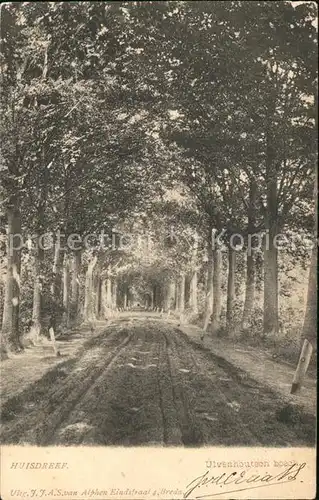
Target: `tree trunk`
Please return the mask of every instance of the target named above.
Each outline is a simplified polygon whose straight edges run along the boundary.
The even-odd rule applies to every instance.
[[[211,317],[213,305],[213,292],[214,294],[213,285],[213,275],[214,263],[213,259],[212,236],[212,229],[210,229],[207,242],[207,266],[208,266],[207,270],[206,291],[205,309],[203,330],[206,331]]]
[[[310,362],[313,350],[317,352],[317,247],[314,238],[314,245],[312,251],[308,282],[307,301],[301,338],[302,348],[300,355],[299,360],[292,384],[291,393],[294,394],[300,390]],[[315,199],[316,219],[317,217],[317,191],[316,178],[315,187]]]
[[[114,277],[112,283],[112,305],[113,309],[117,310],[117,281],[116,277]]]
[[[85,276],[85,284],[84,297],[83,316],[84,320],[87,321],[88,319],[89,314],[90,288],[90,280],[89,267],[88,269]]]
[[[308,285],[307,300],[302,334],[301,339],[306,339],[312,344],[314,349],[317,349],[317,249],[315,243],[312,252],[310,269],[309,274]]]
[[[157,284],[155,287],[155,304],[157,309],[161,309],[162,307],[162,291],[160,285]]]
[[[316,160],[314,172],[314,192],[313,190],[315,220],[313,245],[311,259],[308,282],[307,300],[302,335],[302,339],[307,339],[315,350],[317,350],[317,289],[318,291],[317,282],[317,259],[318,215],[318,185],[317,164]],[[318,111],[317,96],[315,91],[314,97],[315,111],[315,120],[316,129],[318,129]]]
[[[123,309],[126,310],[128,305],[128,288],[126,284],[125,283],[124,290],[123,305]]]
[[[198,240],[197,233],[195,233],[194,237],[194,241],[192,257],[192,267],[193,267],[191,276],[190,287],[190,297],[189,304],[191,309],[194,314],[198,314],[197,288],[198,284],[197,263],[198,244]]]
[[[191,278],[189,275],[185,275],[185,308],[190,308],[190,298]]]
[[[175,282],[175,311],[178,312],[179,312],[180,308],[180,293],[179,291],[180,285],[177,279]]]
[[[98,276],[94,276],[93,279],[94,298],[94,302],[95,314],[96,318],[99,318],[101,314],[101,301],[102,281],[100,277]]]
[[[95,255],[91,262],[89,263],[88,268],[86,273],[85,286],[84,311],[84,319],[87,321],[94,321],[95,319],[93,301],[93,277],[94,269],[97,263],[98,258]]]
[[[235,299],[235,283],[236,261],[236,252],[233,248],[229,247],[228,252],[228,272],[227,295],[227,304],[226,319],[227,327],[231,329],[233,322],[234,305]]]
[[[79,306],[80,286],[79,277],[80,279],[81,259],[81,250],[74,252],[73,256],[72,265],[72,270],[71,293],[71,316],[73,320],[76,320],[79,314]]]
[[[265,237],[264,246],[264,305],[263,328],[265,334],[278,332],[278,251],[274,244],[274,238],[277,234],[277,230],[275,225],[271,225],[269,231],[269,239]]]
[[[3,288],[1,281],[0,284],[0,324],[2,325],[3,317],[3,313],[4,295],[4,286]]]
[[[39,338],[43,333],[43,301],[44,285],[43,281],[44,271],[44,250],[39,245],[37,236],[37,246],[36,251],[34,257],[34,278],[33,301],[32,322],[31,337],[36,343],[39,339]]]
[[[61,248],[61,244],[60,239],[57,239],[55,243],[54,250],[53,276],[53,281],[51,287],[51,293],[54,299],[57,304],[61,304],[62,292],[62,286],[63,266],[65,250]]]
[[[22,346],[19,333],[19,316],[20,294],[20,281],[21,259],[20,239],[21,227],[19,204],[17,197],[12,199],[12,204],[8,209],[7,257],[7,271],[5,287],[4,301],[4,305],[2,323],[1,350],[1,357],[7,357],[7,350],[13,349],[14,351],[21,350]]]
[[[101,281],[101,314],[102,318],[106,319],[108,315],[107,298],[107,290],[106,285],[107,281],[104,277]]]
[[[256,211],[257,185],[254,179],[250,181],[249,195],[248,218],[248,242],[247,246],[246,269],[245,297],[242,322],[242,328],[245,329],[249,327],[254,308],[255,294],[255,281],[256,277],[255,258],[255,238],[254,234],[256,229]]]
[[[204,283],[205,297],[207,296],[208,284],[209,273],[208,272],[208,265],[206,271],[205,269],[204,279]],[[207,255],[206,256],[207,258]]]
[[[198,306],[197,295],[198,289],[197,291],[198,283],[198,275],[197,271],[193,271],[193,272],[190,283],[190,307],[193,313],[196,314],[198,313]]]
[[[278,324],[279,320],[278,315],[278,251],[274,243],[274,239],[278,232],[278,221],[277,212],[278,208],[277,191],[277,175],[275,161],[275,154],[272,142],[271,131],[271,124],[267,132],[266,161],[267,202],[265,220],[266,236],[264,240],[264,306],[263,329],[265,334],[276,332],[278,331]]]
[[[180,280],[179,289],[179,310],[180,312],[184,312],[185,308],[185,275],[184,272],[181,276]]]
[[[112,289],[111,270],[111,266],[108,266],[108,274],[106,282],[106,304],[108,309],[111,310],[112,308]]]
[[[218,247],[213,250],[213,264],[214,268],[213,279],[213,307],[212,322],[211,329],[212,333],[216,333],[220,328],[221,304],[221,285],[222,263],[222,256],[221,251]]]
[[[180,319],[180,323],[182,323],[184,318],[185,302],[185,275],[183,272],[180,279],[179,290],[179,307]]]
[[[166,297],[166,301],[165,308],[167,312],[171,310],[174,306],[175,300],[175,282],[172,280],[170,280],[167,285]]]
[[[66,253],[64,257],[63,272],[63,310],[64,308],[63,317],[63,322],[65,327],[68,328],[70,327],[70,286],[71,282],[70,269],[70,261],[69,257]]]
[[[309,274],[308,283],[307,300],[302,333],[301,338],[301,342],[303,339],[303,344],[299,359],[298,365],[293,380],[291,391],[292,394],[299,391],[311,359],[313,350],[317,351],[317,266],[317,239],[318,217],[318,187],[317,164],[316,160],[314,172],[314,212],[315,216],[314,237]],[[317,96],[315,91],[314,97],[315,113],[315,120],[316,129],[318,129],[318,119]]]
[[[36,249],[34,263],[34,283],[33,306],[33,311],[32,315],[33,325],[31,331],[31,338],[38,339],[40,335],[44,334],[44,323],[48,316],[52,316],[52,312],[49,308],[49,300],[50,291],[48,288],[49,283],[46,279],[46,268],[44,256],[43,238],[45,230],[45,210],[47,201],[48,189],[48,170],[45,164],[45,152],[43,148],[42,151],[41,187],[38,206],[37,207],[37,226]]]
[[[255,292],[255,258],[253,250],[249,251],[249,248],[247,252],[246,269],[246,277],[245,298],[242,323],[242,328],[244,329],[248,328],[253,312],[254,308]]]

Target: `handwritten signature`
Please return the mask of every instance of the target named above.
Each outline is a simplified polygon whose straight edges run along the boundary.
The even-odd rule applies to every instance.
[[[226,494],[274,485],[277,484],[282,484],[295,481],[300,472],[306,465],[306,463],[299,464],[295,463],[293,465],[278,474],[274,475],[267,472],[263,474],[256,474],[249,470],[228,472],[224,472],[218,475],[212,475],[211,471],[207,471],[194,479],[186,486],[186,490],[184,494],[184,498],[188,498],[193,493],[196,495],[191,498],[202,499],[207,499],[219,495]],[[202,487],[207,487],[210,485],[219,486],[219,490],[217,493],[213,488],[209,494],[205,488],[206,493],[204,495]],[[220,491],[220,489],[227,485],[239,486],[239,488]]]

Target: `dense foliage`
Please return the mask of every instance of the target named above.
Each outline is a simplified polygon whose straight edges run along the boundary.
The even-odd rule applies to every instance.
[[[60,327],[110,314],[114,308],[141,302],[147,307],[188,313],[213,333],[252,332],[259,337],[262,331],[268,338],[290,329],[283,325],[290,306],[296,312],[291,323],[300,330],[303,303],[294,309],[288,295],[305,293],[294,270],[309,267],[310,244],[306,245],[314,231],[314,196],[317,126],[316,119],[317,53],[316,10],[313,2],[260,1],[183,2],[17,2],[4,4],[1,13],[1,144],[1,273],[2,350],[23,348],[25,332],[38,339],[54,316],[54,324]],[[38,238],[45,234],[52,244],[42,249]],[[77,247],[70,245],[68,238],[77,234]],[[275,240],[286,239],[279,253]],[[131,242],[123,246],[124,234]],[[90,245],[82,243],[89,234]]]

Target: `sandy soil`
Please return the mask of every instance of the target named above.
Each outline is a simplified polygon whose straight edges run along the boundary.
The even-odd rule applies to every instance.
[[[165,446],[179,445],[190,446],[217,445],[305,446],[315,444],[315,417],[295,405],[290,405],[270,388],[251,378],[248,374],[192,340],[178,328],[156,318],[141,317],[121,318],[115,324],[89,337],[73,356],[60,362],[21,392],[6,400],[2,408],[1,442],[46,445],[154,445]]]
[[[210,350],[214,355],[222,357],[236,367],[247,372],[253,379],[270,388],[277,393],[289,404],[296,404],[303,407],[306,411],[316,416],[316,371],[315,366],[308,370],[307,375],[303,381],[302,388],[300,392],[291,396],[290,392],[296,365],[286,362],[281,359],[275,360],[269,352],[255,347],[243,346],[234,343],[229,339],[223,339],[205,335],[203,341],[200,340],[202,334],[202,330],[196,326],[188,325],[178,326],[190,339],[204,348]],[[177,321],[171,323],[177,324]]]
[[[57,346],[62,356],[57,357],[54,353],[52,345],[50,341],[45,339],[35,347],[26,348],[23,353],[15,354],[11,358],[0,363],[0,388],[1,404],[3,405],[7,400],[12,398],[44,376],[47,371],[51,368],[65,361],[65,360],[79,355],[79,350],[85,341],[93,335],[90,329],[87,325],[83,325],[57,338]],[[106,321],[96,323],[96,333],[106,329]]]

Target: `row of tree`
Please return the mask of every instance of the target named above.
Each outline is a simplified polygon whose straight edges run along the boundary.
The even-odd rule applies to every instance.
[[[313,190],[316,159],[316,37],[314,4],[305,2],[295,7],[289,2],[50,2],[6,4],[2,10],[2,120],[1,128],[2,220],[7,236],[2,265],[5,278],[2,321],[3,350],[21,348],[21,324],[38,336],[52,316],[69,325],[72,321],[89,320],[115,306],[117,298],[124,307],[127,287],[139,275],[147,290],[149,306],[168,309],[178,288],[177,309],[184,309],[185,285],[193,312],[198,310],[197,290],[200,283],[205,291],[203,327],[216,331],[220,328],[223,244],[228,252],[227,324],[233,323],[237,268],[236,253],[229,241],[242,243],[246,251],[246,290],[242,321],[247,326],[253,316],[256,279],[263,268],[264,334],[278,330],[278,250],[274,240],[281,234],[312,234],[314,226]],[[99,247],[102,230],[110,234],[112,228],[153,236],[158,243],[146,251],[140,246],[122,251],[117,244],[111,251]],[[173,222],[179,239],[186,233],[193,244],[187,246],[158,235],[151,224],[157,224],[162,235]],[[65,243],[73,235],[92,235],[89,247],[79,244],[76,251]],[[307,250],[301,244],[291,250],[291,258],[307,261]],[[53,233],[53,243],[46,251],[38,241],[44,233]],[[265,243],[262,252],[255,248],[260,236]],[[28,243],[21,249],[21,237]],[[204,253],[206,264],[199,265]],[[215,234],[222,235],[216,244]]]

